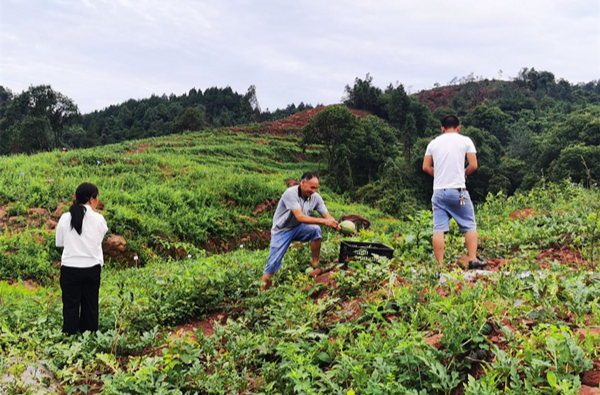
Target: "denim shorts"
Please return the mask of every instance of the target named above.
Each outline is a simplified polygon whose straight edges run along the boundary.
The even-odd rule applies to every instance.
[[[453,217],[462,232],[469,232],[477,229],[473,204],[470,198],[468,191],[464,190],[462,192],[457,189],[444,189],[440,190],[435,190],[432,199],[434,233],[441,232],[448,232],[450,219]],[[465,204],[461,206],[461,193]]]
[[[292,241],[314,241],[322,238],[321,228],[317,225],[301,224],[290,230],[271,235],[270,251],[268,261],[263,274],[273,274],[279,270],[284,256]]]

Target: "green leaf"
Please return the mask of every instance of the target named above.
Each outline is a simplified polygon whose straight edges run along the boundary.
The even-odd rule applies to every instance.
[[[550,386],[550,387],[555,388],[557,388],[557,379],[556,375],[553,371],[549,371],[547,374],[547,379]]]
[[[331,363],[331,358],[328,353],[324,352],[320,352],[317,356],[318,359],[322,362],[327,363]]]

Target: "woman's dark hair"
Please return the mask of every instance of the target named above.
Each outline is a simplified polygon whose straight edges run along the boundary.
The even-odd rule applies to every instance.
[[[98,189],[96,185],[89,183],[82,183],[77,189],[75,195],[75,199],[74,203],[70,206],[69,211],[71,215],[71,229],[75,229],[80,236],[82,232],[82,224],[84,216],[85,216],[86,208],[84,204],[89,202],[90,198],[97,198],[98,194]]]

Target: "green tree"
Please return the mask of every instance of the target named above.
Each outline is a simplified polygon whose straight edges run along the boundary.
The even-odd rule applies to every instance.
[[[477,155],[479,167],[475,173],[468,177],[467,182],[467,187],[471,193],[473,200],[483,200],[487,195],[491,179],[498,173],[501,158],[502,146],[499,140],[488,131],[472,127],[467,127],[461,130],[461,134],[471,138],[474,143],[477,150]]]
[[[86,131],[79,125],[75,125],[68,127],[65,131],[63,135],[63,139],[64,145],[70,148],[78,148],[83,147],[82,142],[86,136]]]
[[[499,174],[503,176],[510,181],[507,188],[503,189],[508,195],[513,194],[516,189],[519,188],[522,182],[525,175],[529,169],[529,167],[526,162],[518,159],[508,157],[504,157],[500,159]],[[491,179],[490,181],[491,185],[493,183]],[[504,186],[504,180],[503,183]]]
[[[467,117],[464,123],[467,126],[473,126],[480,129],[484,129],[488,131],[498,139],[504,146],[508,143],[510,135],[509,126],[512,122],[512,119],[510,115],[506,114],[498,107],[486,101],[481,105],[476,107],[471,115]]]
[[[382,105],[379,98],[382,94],[382,90],[372,85],[373,78],[368,72],[365,79],[356,78],[353,86],[346,85],[345,90],[345,94],[342,102],[350,108],[357,109],[369,112],[374,115],[383,116]]]
[[[46,117],[39,117],[27,115],[17,124],[13,126],[19,130],[20,138],[20,147],[19,152],[32,153],[40,151],[49,151],[52,147],[51,141],[52,137],[52,129],[50,123]]]
[[[424,203],[425,199],[419,199],[419,194],[415,192],[415,179],[413,171],[403,160],[390,158],[384,165],[381,177],[376,181],[368,184],[360,188],[356,193],[358,200],[364,203],[378,208],[386,213],[397,217],[401,217],[412,214],[425,206],[419,204],[419,200]]]
[[[386,122],[379,118],[374,116],[369,116],[360,120],[360,127],[356,132],[352,140],[346,143],[350,147],[351,153],[351,163],[353,178],[353,184],[356,186],[362,186],[379,178],[384,164],[390,159],[395,159],[398,154],[398,142],[395,132]]]
[[[32,86],[27,90],[16,96],[6,106],[0,128],[4,130],[2,136],[8,141],[12,141],[23,132],[27,135],[34,132],[40,138],[37,133],[49,123],[52,136],[49,149],[61,146],[63,130],[67,127],[79,121],[80,115],[77,107],[71,99],[53,90],[48,84],[38,86]],[[47,146],[40,139],[35,142],[27,145],[28,147]],[[24,125],[35,126],[35,132],[24,131],[18,128],[26,126]],[[3,153],[6,153],[6,143],[0,143],[3,148]],[[8,133],[7,130],[14,130]]]
[[[600,145],[600,118],[595,118],[588,122],[584,127],[580,134],[579,139],[584,143],[588,145]]]
[[[438,119],[438,123],[444,118],[449,115],[453,115],[457,116],[457,112],[454,109],[446,107],[439,107],[434,111],[433,116],[437,121]],[[438,126],[441,126],[441,124],[438,124]],[[439,132],[439,128],[438,128],[437,132]]]
[[[198,106],[188,108],[185,112],[178,117],[175,122],[175,130],[181,133],[185,131],[197,131],[201,130],[205,128],[206,120],[205,108],[200,105]]]
[[[98,138],[98,136],[93,128],[91,128],[86,131],[86,133],[83,139],[82,137],[81,143],[81,147],[84,148],[88,148],[100,145],[100,141]]]
[[[0,121],[1,121],[4,115],[4,111],[7,106],[12,100],[14,95],[13,94],[11,90],[0,85]]]
[[[340,146],[349,140],[355,133],[355,131],[360,125],[358,118],[346,107],[342,106],[329,106],[312,118],[310,122],[303,128],[304,137],[302,143],[303,145],[314,144],[321,144],[325,147],[327,154],[327,165],[328,169],[333,168],[336,153],[340,150]]]
[[[548,173],[551,180],[558,181],[568,178],[575,182],[582,182],[591,186],[591,184],[600,182],[600,146],[586,146],[582,144],[578,144],[566,148],[562,150],[558,158],[551,165]]]
[[[386,122],[376,116],[369,116],[361,120],[345,107],[341,106],[330,106],[316,115],[313,119],[304,129],[305,136],[302,144],[323,144],[328,152],[327,163],[328,174],[334,189],[347,191],[379,179],[383,165],[387,160],[395,158],[398,154],[398,144],[395,132]]]
[[[511,157],[523,160],[531,156],[534,146],[532,133],[524,121],[520,121],[510,126],[510,143],[508,144],[507,151]]]
[[[129,108],[125,106],[122,106],[118,114],[118,120],[121,125],[125,128],[129,128],[133,126],[134,120],[133,115]]]

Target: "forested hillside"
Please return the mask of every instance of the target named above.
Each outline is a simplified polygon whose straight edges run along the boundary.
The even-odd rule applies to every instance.
[[[282,109],[261,111],[256,95],[256,88],[252,85],[244,95],[234,92],[230,87],[222,88],[211,87],[203,91],[194,87],[187,93],[178,96],[174,94],[153,95],[146,99],[134,99],[83,115],[79,111],[77,105],[69,98],[47,86],[33,86],[21,93],[15,95],[6,87],[0,86],[0,154],[29,153],[65,148],[69,149],[110,144],[122,141],[178,133],[188,130],[194,131],[209,128],[228,127],[252,122],[271,121],[286,117],[314,107],[301,103],[297,106],[293,103]]]
[[[381,162],[384,170],[378,179],[355,184],[355,196],[361,200],[375,205],[390,213],[408,212],[429,199],[431,179],[420,170],[427,142],[440,133],[439,120],[449,114],[458,115],[462,123],[461,133],[472,138],[477,148],[480,168],[468,181],[467,186],[475,200],[483,200],[489,193],[510,195],[519,190],[525,191],[549,181],[559,181],[567,178],[590,185],[600,181],[600,85],[598,81],[573,86],[564,80],[556,80],[552,73],[523,69],[514,81],[502,81],[467,78],[455,79],[455,84],[412,95],[407,94],[402,85],[389,85],[384,91],[373,84],[373,78],[369,75],[364,79],[357,78],[352,86],[347,86],[344,103],[350,108],[365,110],[387,121],[394,130],[399,144],[398,155]]]
[[[102,145],[136,139],[214,128],[242,132],[304,135],[304,146],[316,145],[325,147],[321,160],[323,173],[333,190],[359,202],[370,204],[392,215],[402,216],[427,206],[432,179],[421,171],[422,158],[429,141],[440,133],[439,119],[452,113],[462,120],[462,133],[470,137],[477,147],[480,168],[468,181],[468,188],[474,200],[483,201],[489,193],[509,195],[554,181],[567,179],[590,186],[600,180],[600,81],[575,84],[556,78],[551,72],[525,68],[511,81],[485,79],[471,75],[454,79],[444,86],[410,95],[401,84],[391,84],[383,89],[376,86],[373,77],[358,78],[344,89],[343,107],[335,106],[313,110],[309,104],[291,105],[273,112],[261,111],[254,85],[243,95],[228,88],[193,89],[179,96],[171,94],[130,101],[82,116],[72,100],[47,86],[38,86],[16,95],[5,88],[0,88],[0,154],[26,153]],[[348,109],[362,112],[363,118],[357,120]]]

